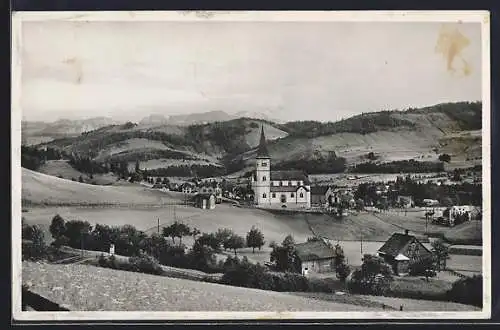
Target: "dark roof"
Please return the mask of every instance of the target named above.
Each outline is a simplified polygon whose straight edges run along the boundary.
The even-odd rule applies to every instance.
[[[257,151],[257,158],[270,158],[270,156],[267,148],[266,141],[264,133],[263,126],[261,128],[261,132],[259,145]]]
[[[283,181],[296,180],[300,180],[304,181],[304,184],[308,184],[309,182],[308,176],[302,171],[296,170],[285,170],[281,171],[271,171],[271,180],[274,181]]]
[[[301,261],[307,261],[334,258],[335,254],[334,249],[328,246],[322,239],[318,241],[311,241],[304,243],[296,244],[295,247],[298,256]]]
[[[329,188],[329,186],[312,186],[311,189],[311,194],[314,195],[325,195]]]
[[[399,233],[394,233],[384,244],[378,251],[387,255],[391,256],[396,257],[404,247],[414,239],[416,239],[416,237],[412,235]]]

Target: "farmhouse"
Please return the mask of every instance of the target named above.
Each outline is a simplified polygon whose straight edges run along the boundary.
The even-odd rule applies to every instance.
[[[399,276],[407,275],[410,271],[410,267],[420,264],[424,264],[432,258],[432,254],[414,235],[410,235],[406,229],[404,234],[400,233],[394,233],[384,244],[378,251],[378,255],[384,259],[388,264],[392,266],[394,273]]]
[[[311,205],[325,205],[327,202],[327,193],[330,189],[330,187],[328,186],[312,186],[311,189]]]
[[[397,202],[400,207],[405,208],[411,208],[415,206],[412,196],[407,196],[399,195],[397,199]]]
[[[220,184],[214,183],[203,183],[199,188],[199,193],[206,194],[214,194],[216,199],[216,203],[221,203],[222,201],[222,190],[219,185]]]
[[[307,273],[311,272],[320,273],[334,271],[334,266],[335,250],[322,240],[318,240],[316,241],[310,241],[298,244],[295,245],[296,252],[300,262],[302,274],[306,275]]]
[[[261,131],[260,143],[258,147],[256,161],[256,169],[252,178],[252,188],[254,192],[254,203],[259,206],[268,207],[305,208],[311,208],[310,182],[308,176],[302,171],[293,170],[291,171],[271,171],[271,158],[268,152],[263,127]]]
[[[215,209],[216,202],[216,198],[214,194],[212,193],[197,193],[193,198],[196,207],[203,209]]]
[[[193,193],[196,191],[196,187],[194,183],[188,182],[184,182],[184,183],[180,185],[180,191],[184,193],[191,194],[189,193]]]

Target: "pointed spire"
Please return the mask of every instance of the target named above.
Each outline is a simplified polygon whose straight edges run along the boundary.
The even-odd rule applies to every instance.
[[[262,158],[270,158],[269,154],[267,149],[266,140],[264,133],[263,124],[261,127],[261,133],[259,147],[258,145],[257,157]]]

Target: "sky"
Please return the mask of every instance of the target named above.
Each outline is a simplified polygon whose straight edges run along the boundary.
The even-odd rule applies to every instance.
[[[43,22],[24,22],[22,28],[22,52],[21,103],[23,119],[34,121],[54,121],[61,118],[76,119],[105,116],[120,120],[138,121],[149,114],[175,115],[220,110],[230,113],[241,111],[258,112],[284,121],[301,120],[335,121],[365,112],[424,106],[453,101],[475,101],[481,99],[481,27],[479,23],[444,24],[440,23],[386,22],[224,22],[207,21],[185,22],[88,22],[47,21]]]

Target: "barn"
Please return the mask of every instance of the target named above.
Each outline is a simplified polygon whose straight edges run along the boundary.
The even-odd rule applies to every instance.
[[[394,233],[377,252],[379,256],[383,258],[388,264],[392,266],[394,273],[399,276],[408,275],[410,272],[411,267],[416,266],[419,264],[424,265],[430,260],[432,259],[432,252],[427,249],[415,236],[409,234],[407,229],[404,234],[400,233]]]
[[[323,240],[315,240],[297,244],[295,246],[296,252],[300,262],[302,274],[305,275],[310,272],[319,273],[330,272],[334,271],[334,266],[335,250]]]
[[[215,209],[216,202],[216,198],[214,194],[210,193],[197,193],[193,198],[195,206],[202,209]]]

